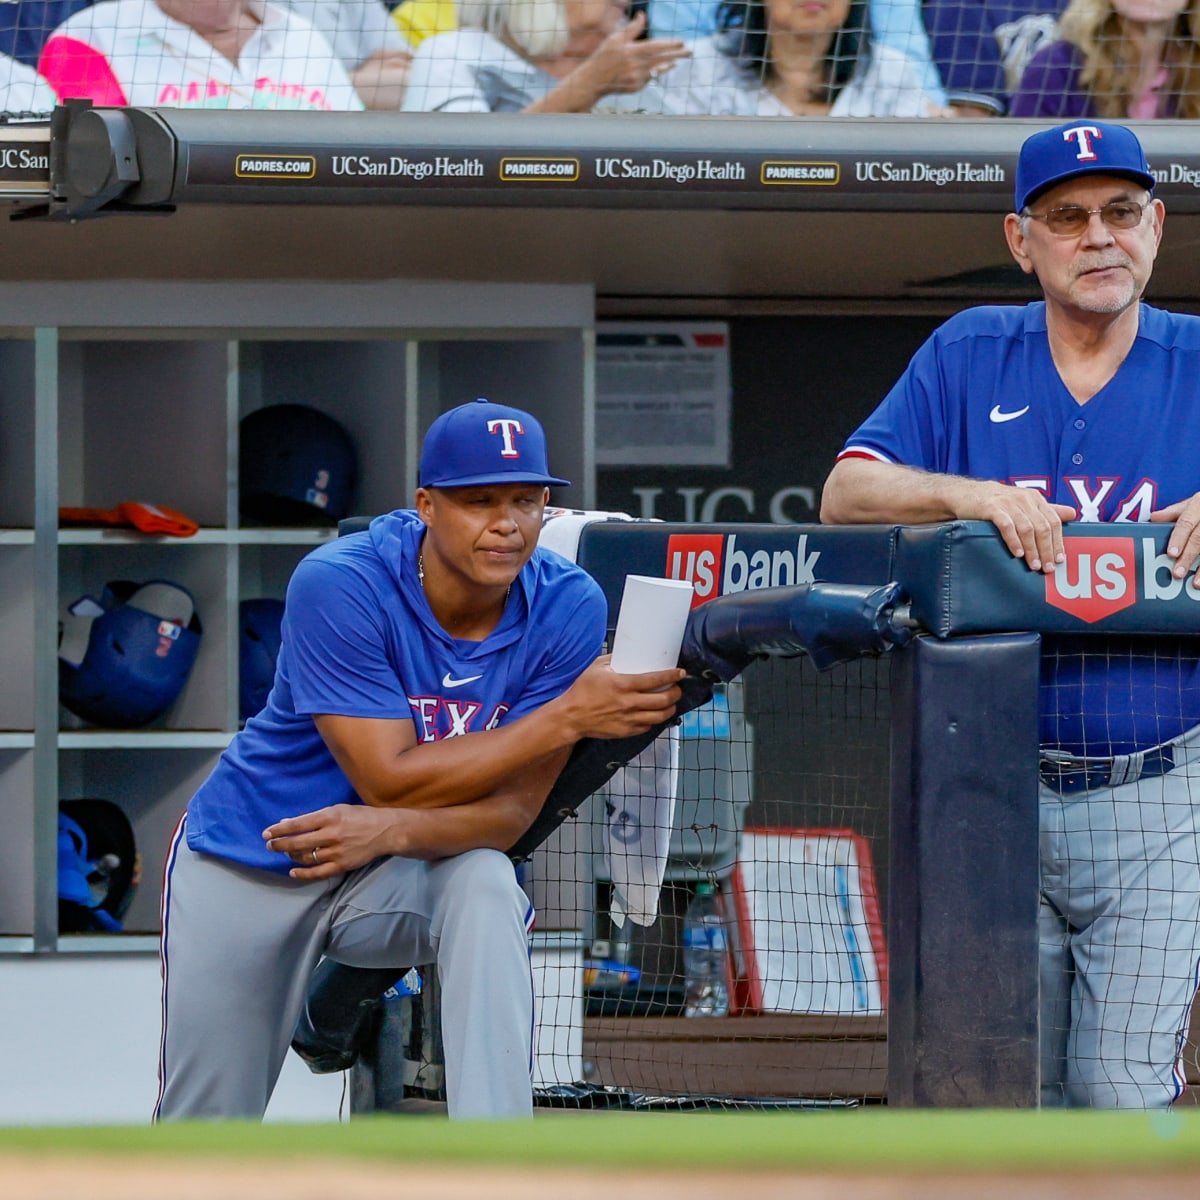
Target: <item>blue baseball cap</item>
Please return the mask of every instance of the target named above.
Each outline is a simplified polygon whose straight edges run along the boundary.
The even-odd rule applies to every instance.
[[[569,481],[549,475],[544,429],[534,416],[522,410],[479,399],[441,414],[430,427],[423,442],[419,472],[419,486],[444,488],[515,483],[569,486]]]
[[[1022,145],[1017,164],[1015,194],[1016,212],[1021,213],[1040,193],[1065,180],[1087,174],[1104,174],[1130,178],[1152,191],[1155,181],[1138,138],[1126,127],[1105,122],[1077,120],[1030,136]]]

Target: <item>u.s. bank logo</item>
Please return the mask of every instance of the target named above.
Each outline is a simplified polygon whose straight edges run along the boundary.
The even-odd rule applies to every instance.
[[[720,571],[725,539],[722,534],[677,534],[669,536],[667,552],[667,577],[691,582],[694,586],[691,607],[694,608],[719,594]]]
[[[1065,536],[1064,541],[1066,560],[1045,578],[1045,595],[1048,603],[1089,623],[1101,621],[1134,604],[1137,598],[1136,575],[1136,551],[1134,537],[1101,538]]]
[[[717,596],[749,590],[814,583],[814,571],[821,552],[808,549],[809,534],[798,534],[795,549],[738,548],[739,535],[744,548],[748,539],[742,534],[673,534],[668,537],[666,571],[667,577],[689,581],[693,584],[692,608]]]

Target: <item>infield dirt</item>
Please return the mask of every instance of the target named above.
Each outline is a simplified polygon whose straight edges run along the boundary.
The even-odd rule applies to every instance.
[[[57,1155],[53,1158],[5,1155],[0,1156],[0,1176],[6,1200],[542,1200],[730,1200],[739,1196],[762,1200],[939,1200],[1123,1200],[1143,1200],[1148,1194],[1194,1194],[1195,1174],[1188,1171],[1050,1174],[1019,1172],[985,1174],[906,1172],[889,1178],[855,1172],[806,1174],[774,1171],[706,1172],[701,1176],[679,1171],[604,1172],[564,1169],[402,1166],[390,1164],[320,1161],[234,1162]]]

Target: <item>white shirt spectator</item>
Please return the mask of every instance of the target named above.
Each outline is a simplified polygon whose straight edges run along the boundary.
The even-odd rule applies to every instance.
[[[326,37],[340,61],[349,72],[379,51],[408,50],[409,46],[382,0],[286,0],[286,6],[312,25]]]
[[[25,112],[49,113],[57,103],[54,92],[42,78],[31,68],[5,55],[0,55],[0,112],[11,113]]]
[[[43,50],[38,68],[61,98],[90,97],[96,104],[231,109],[361,110],[362,103],[327,40],[307,22],[286,9],[260,0],[252,0],[248,6],[261,22],[233,63],[190,27],[167,16],[152,0],[107,0],[70,17],[54,31]]]
[[[661,112],[669,115],[790,116],[794,115],[775,97],[758,76],[733,57],[720,52],[716,38],[706,38],[691,44],[692,57],[678,63],[656,80],[663,97]],[[836,117],[928,117],[937,107],[936,101],[923,89],[919,66],[904,53],[878,43],[873,46],[869,63],[858,70],[837,96],[829,115]]]
[[[478,29],[464,29],[424,39],[415,53],[403,106],[405,111],[481,112],[517,112],[544,96],[563,81],[550,75],[515,52],[491,34]],[[641,92],[603,97],[592,111],[644,112],[650,87]],[[662,99],[652,96],[648,106],[656,112],[662,108]]]

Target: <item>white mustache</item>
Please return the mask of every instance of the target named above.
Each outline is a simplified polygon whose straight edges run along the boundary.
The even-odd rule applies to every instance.
[[[1086,260],[1076,263],[1073,269],[1075,277],[1094,271],[1116,268],[1131,268],[1131,260],[1125,256],[1120,256],[1116,258],[1103,257],[1092,260]]]

